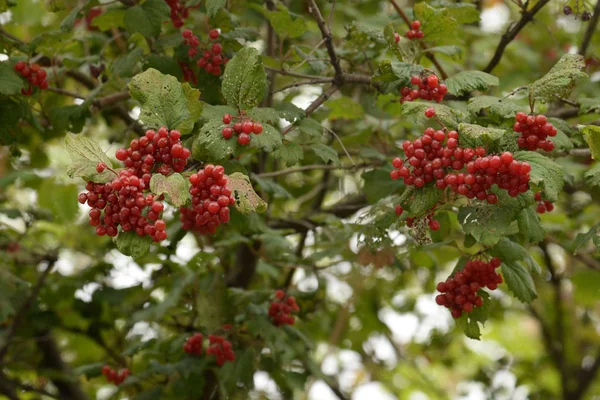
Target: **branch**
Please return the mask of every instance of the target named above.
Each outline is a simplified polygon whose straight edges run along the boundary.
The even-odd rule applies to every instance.
[[[520,31],[524,28],[526,24],[533,20],[533,18],[538,11],[540,11],[543,6],[547,4],[550,0],[541,0],[529,11],[523,11],[520,20],[508,30],[504,33],[497,47],[494,55],[488,64],[483,70],[483,71],[488,73],[492,71],[499,63],[507,46],[513,41]]]
[[[339,90],[339,87],[334,83],[314,101],[309,105],[305,111],[305,115],[308,117],[309,116],[326,101],[335,93]]]
[[[47,263],[46,267],[39,277],[37,282],[31,291],[30,295],[25,300],[17,312],[9,328],[5,338],[5,344],[0,350],[0,362],[7,353],[11,342],[16,333],[18,327],[24,317],[32,304],[37,298],[48,276],[52,270],[57,260],[57,256],[48,256],[45,260]]]
[[[365,168],[372,167],[377,164],[372,164],[364,163],[364,164],[344,166],[340,166],[328,164],[316,164],[308,165],[292,168],[276,171],[259,174],[257,176],[261,178],[268,178],[291,174],[293,173],[314,170],[349,170]]]
[[[577,375],[576,375],[579,381],[578,385],[574,391],[570,393],[569,398],[571,400],[577,400],[581,398],[585,393],[591,384],[596,381],[594,379],[597,373],[600,368],[600,350],[595,358],[593,364],[588,368],[581,368]]]
[[[305,85],[328,83],[329,83],[333,82],[334,78],[317,78],[315,79],[297,82],[289,85],[287,85],[272,92],[271,91],[271,95],[289,89]]]
[[[130,95],[128,91],[121,91],[123,92],[118,92],[93,100],[92,103],[95,107],[99,108],[103,108],[108,107],[117,103],[123,100],[130,98]],[[48,87],[48,91],[68,96],[79,99],[86,99],[83,95],[64,89],[56,87]]]
[[[437,59],[434,54],[430,53],[425,53],[426,56],[435,66],[444,80],[448,78],[448,75]],[[410,27],[412,22],[397,3],[395,0],[390,0],[392,5],[407,25]],[[419,41],[421,48],[425,51],[429,50],[427,46],[423,41]]]
[[[297,73],[290,71],[282,69],[270,68],[272,67],[264,66],[265,70],[271,72],[281,75],[301,78],[308,79],[320,79],[324,77],[319,76]]]
[[[580,55],[585,56],[594,33],[595,33],[598,22],[600,18],[600,0],[597,0],[595,8],[591,19],[588,23],[587,29],[584,36],[583,40],[578,52]]]
[[[335,71],[336,78],[341,80],[343,76],[343,71],[340,64],[339,59],[338,59],[333,45],[331,32],[319,9],[314,0],[307,0],[307,4],[309,8],[309,11],[315,19],[320,30],[323,38],[333,67]]]

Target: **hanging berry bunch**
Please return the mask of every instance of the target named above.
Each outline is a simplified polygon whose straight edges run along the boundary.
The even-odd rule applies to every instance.
[[[223,337],[218,335],[212,335],[212,334],[208,336],[209,341],[209,345],[206,351],[206,355],[215,355],[217,366],[222,366],[225,362],[229,361],[231,362],[235,361],[235,354],[232,348],[232,343]]]
[[[511,197],[516,197],[519,193],[523,193],[529,189],[529,183],[531,167],[528,163],[514,160],[511,152],[506,152],[501,155],[486,155],[486,151],[483,147],[474,148],[459,148],[458,143],[459,134],[455,131],[450,131],[446,134],[443,130],[436,130],[427,127],[423,136],[412,141],[406,141],[402,144],[406,159],[396,158],[391,162],[394,168],[390,173],[390,177],[394,180],[402,178],[405,184],[419,188],[433,181],[438,189],[443,190],[449,187],[453,192],[466,196],[470,199],[486,200],[491,204],[496,204],[498,200],[497,195],[491,192],[492,185],[496,185],[501,189],[506,190]]]
[[[536,192],[535,195],[535,199],[538,203],[536,207],[536,209],[537,213],[542,214],[546,212],[552,212],[554,209],[554,205],[552,202],[545,200],[542,199],[541,192]]]
[[[556,128],[549,122],[546,116],[542,115],[526,115],[523,111],[516,114],[516,121],[513,127],[514,131],[521,134],[517,141],[519,147],[532,151],[537,149],[541,149],[548,152],[552,151],[554,148],[554,143],[546,138],[556,136],[557,132]]]
[[[199,6],[186,6],[185,3],[186,0],[164,0],[170,8],[170,16],[172,23],[175,28],[180,28],[184,25],[185,19],[189,18],[189,12],[191,8],[196,8]]]
[[[233,137],[234,133],[238,135],[237,140],[238,144],[244,146],[249,144],[251,140],[251,134],[257,135],[262,133],[263,127],[261,123],[254,121],[246,115],[243,110],[239,117],[235,117],[229,114],[225,114],[223,118],[223,123],[228,125],[222,129],[222,134],[224,138],[228,140]],[[232,126],[229,125],[236,119]]]
[[[104,365],[102,369],[102,373],[105,377],[107,381],[116,385],[120,385],[130,374],[130,370],[126,368],[119,371],[114,370],[108,365]]]
[[[43,90],[48,88],[48,83],[46,79],[47,75],[46,71],[39,66],[36,62],[30,65],[24,61],[20,61],[15,64],[14,69],[24,78],[29,82],[29,89],[21,89],[21,93],[26,96],[32,95],[33,91],[33,87],[36,86],[40,89]]]
[[[502,277],[494,270],[501,266],[501,260],[495,256],[490,261],[478,260],[471,260],[467,262],[463,270],[457,272],[454,276],[450,277],[444,282],[438,283],[437,289],[441,294],[436,296],[435,300],[438,305],[444,306],[452,311],[451,313],[454,318],[459,318],[463,312],[468,313],[472,312],[475,307],[481,307],[483,304],[483,298],[476,292],[486,287],[490,290],[495,290],[499,284],[503,282]]]
[[[200,69],[204,70],[208,73],[217,76],[221,75],[224,66],[229,60],[223,54],[223,50],[221,44],[215,41],[221,36],[217,29],[211,29],[208,36],[210,40],[206,45],[206,50],[199,49],[200,43],[200,39],[189,29],[185,29],[182,33],[184,40],[184,44],[189,47],[187,51],[187,55],[191,61],[196,63]],[[190,66],[180,61],[184,75],[184,80],[197,82],[193,73]],[[196,59],[199,53],[202,56]]]
[[[590,21],[593,15],[593,14],[586,10],[582,12],[580,12],[580,7],[579,2],[576,2],[575,16],[579,15],[582,21]],[[565,5],[563,8],[563,13],[568,16],[572,14],[573,14],[573,9],[570,5]]]
[[[183,350],[190,355],[194,355],[201,356],[203,351],[203,335],[200,333],[196,333],[188,338],[183,346]]]
[[[421,39],[425,36],[424,35],[423,31],[420,30],[421,24],[420,20],[416,20],[412,22],[410,27],[411,29],[406,33],[406,37],[411,40],[417,39]]]
[[[291,314],[294,312],[299,312],[299,307],[294,297],[292,296],[288,296],[281,290],[275,291],[275,300],[271,302],[269,310],[269,315],[272,321],[275,326],[286,325],[295,325],[295,317]]]
[[[414,101],[418,99],[421,99],[429,101],[441,102],[446,94],[448,93],[448,89],[446,85],[440,82],[436,74],[432,74],[425,76],[415,75],[411,77],[412,88],[408,86],[401,89],[401,96],[400,103]]]
[[[180,219],[183,225],[183,229],[196,231],[202,234],[214,234],[218,226],[228,222],[230,218],[230,213],[229,206],[235,203],[231,190],[227,186],[228,180],[228,176],[224,174],[224,168],[219,165],[215,166],[210,164],[188,177],[191,184],[189,191],[192,197],[192,203],[191,207],[184,207],[180,208]]]
[[[138,236],[150,236],[156,242],[166,239],[166,224],[160,217],[164,207],[161,201],[163,197],[154,195],[149,191],[152,174],[157,173],[165,175],[183,171],[191,152],[182,146],[179,132],[175,130],[169,132],[165,127],[157,131],[149,130],[141,138],[132,140],[128,149],[122,148],[116,151],[116,158],[124,163],[126,168],[117,172],[100,162],[96,168],[97,172],[111,171],[116,177],[110,182],[105,184],[90,182],[86,184],[86,192],[79,195],[78,202],[91,206],[89,224],[96,227],[96,234],[100,236],[107,235],[112,237],[117,236],[119,225],[124,232],[134,231]]]

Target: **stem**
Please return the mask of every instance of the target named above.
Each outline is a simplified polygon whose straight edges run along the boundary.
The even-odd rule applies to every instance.
[[[600,0],[597,0],[594,11],[591,19],[588,23],[587,29],[584,36],[583,40],[578,52],[580,55],[585,56],[592,39],[593,35],[596,30],[597,25],[600,18]]]

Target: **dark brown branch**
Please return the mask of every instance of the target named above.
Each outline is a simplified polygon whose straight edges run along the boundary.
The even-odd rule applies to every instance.
[[[324,77],[319,76],[297,73],[290,71],[282,69],[278,69],[265,66],[266,67],[264,67],[267,72],[272,72],[280,75],[287,76],[302,78],[307,79],[321,79]]]
[[[527,11],[522,11],[522,15],[519,21],[515,24],[503,34],[494,54],[488,65],[482,70],[488,73],[492,71],[499,63],[507,46],[511,43],[522,29],[532,20],[536,13],[540,11],[550,0],[539,0],[531,10]]]
[[[273,94],[293,88],[305,85],[310,85],[328,83],[330,83],[335,79],[326,77],[324,78],[319,78],[315,79],[296,82],[278,89],[271,92],[271,94]]]
[[[314,101],[309,105],[305,111],[305,116],[309,116],[326,101],[335,93],[340,89],[336,84],[333,84]]]
[[[336,79],[341,80],[343,76],[343,71],[333,45],[332,36],[331,32],[319,9],[314,0],[307,0],[307,4],[309,8],[309,11],[315,19],[320,30],[326,46],[332,65],[335,71]],[[339,83],[343,83],[343,81],[339,81]]]
[[[0,394],[2,394],[8,398],[10,400],[19,400],[19,397],[18,397],[14,386],[2,371],[2,369],[0,369]]]
[[[578,380],[578,384],[574,391],[569,393],[569,400],[577,400],[581,399],[592,383],[595,382],[595,377],[600,369],[600,350],[595,357],[593,364],[587,368],[581,368],[577,375]]]
[[[592,17],[588,24],[582,43],[578,51],[579,55],[585,56],[592,39],[593,35],[596,31],[597,25],[600,18],[600,0],[597,0],[595,8]]]
[[[425,53],[426,57],[433,63],[440,74],[444,80],[448,78],[448,75],[437,59],[434,54],[430,53]],[[397,3],[395,0],[390,0],[390,2],[394,8],[408,26],[410,26],[412,22]],[[420,46],[425,52],[428,48],[423,41],[420,41]]]
[[[46,262],[46,266],[44,270],[38,278],[37,282],[15,315],[6,335],[4,346],[0,350],[0,361],[6,356],[12,340],[16,333],[18,327],[26,315],[33,302],[36,300],[48,276],[52,270],[57,260],[56,256],[48,256],[44,261]]]
[[[227,278],[227,286],[230,287],[244,288],[248,287],[256,269],[258,258],[257,254],[262,244],[258,241],[254,241],[251,245],[245,243],[238,245],[235,258],[236,260],[236,264]]]

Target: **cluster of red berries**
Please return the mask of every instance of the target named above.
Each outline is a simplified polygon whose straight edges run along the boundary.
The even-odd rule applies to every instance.
[[[191,355],[195,355],[199,356],[202,355],[203,347],[203,335],[200,333],[196,333],[187,339],[183,346],[183,350],[187,353]]]
[[[406,33],[406,37],[411,40],[418,39],[422,39],[424,35],[423,31],[420,30],[421,24],[420,20],[416,20],[412,22],[410,27],[411,29]]]
[[[522,112],[516,113],[516,121],[513,127],[513,130],[521,134],[517,142],[519,147],[532,151],[537,149],[541,149],[549,152],[554,149],[554,143],[546,138],[549,136],[552,137],[556,136],[557,132],[556,128],[549,122],[546,116],[542,115],[528,115]]]
[[[143,180],[148,188],[152,172],[160,173],[164,175],[168,175],[172,172],[182,172],[184,169],[191,154],[190,150],[184,147],[180,139],[182,134],[176,130],[169,131],[167,128],[163,127],[157,131],[151,130],[146,131],[145,135],[139,138],[133,139],[130,144],[129,148],[122,148],[116,151],[116,158]]]
[[[412,185],[419,188],[430,182],[434,182],[438,189],[443,190],[449,187],[456,193],[466,196],[471,199],[486,200],[491,204],[496,204],[498,200],[497,195],[489,192],[494,184],[507,191],[512,198],[528,190],[531,167],[528,163],[514,160],[511,152],[506,152],[501,155],[486,155],[486,150],[481,147],[475,149],[458,147],[458,132],[452,130],[446,134],[443,130],[436,130],[427,127],[423,136],[412,141],[404,141],[403,148],[407,159],[395,158],[392,162],[394,169],[390,173],[390,177],[394,180],[402,178],[406,185]],[[465,168],[466,172],[453,173],[452,171],[461,171]]]
[[[100,236],[107,235],[112,237],[117,236],[119,224],[124,232],[135,231],[138,236],[149,235],[156,243],[167,238],[165,222],[159,218],[165,206],[150,193],[144,194],[147,184],[130,170],[126,169],[120,171],[112,182],[104,184],[89,182],[85,185],[87,192],[79,194],[78,201],[82,204],[86,203],[92,208],[89,212],[89,224],[96,227],[96,234]],[[108,167],[103,163],[98,163],[97,172],[102,172]]]
[[[215,166],[208,163],[204,168],[193,174],[189,178],[191,185],[189,191],[192,197],[192,207],[180,207],[180,219],[183,225],[183,229],[196,231],[202,234],[214,234],[218,226],[228,222],[230,218],[230,211],[229,206],[235,203],[231,190],[227,186],[228,180],[228,176],[224,174],[224,168],[219,165]]]
[[[277,290],[275,293],[275,300],[271,302],[269,310],[269,315],[272,321],[275,326],[286,325],[295,325],[295,317],[291,314],[294,312],[299,312],[299,307],[294,297],[292,296],[288,296],[281,290]]]
[[[130,372],[128,368],[123,369],[118,372],[110,367],[109,365],[104,365],[102,369],[102,374],[104,375],[108,382],[112,382],[116,385],[120,385],[130,374]]]
[[[223,49],[220,43],[214,42],[205,50],[203,52],[201,57],[197,59],[196,63],[200,69],[204,69],[207,73],[219,76],[222,72],[222,66],[226,64],[230,60],[222,54]],[[200,51],[198,47],[200,44],[200,39],[189,29],[185,29],[182,33],[185,45],[189,46],[187,54],[190,59],[194,60]],[[195,75],[189,66],[183,63],[182,68],[185,80],[197,82],[196,76]],[[211,29],[208,36],[213,41],[217,40],[220,36],[218,29]]]
[[[15,64],[14,68],[23,78],[27,79],[30,85],[28,89],[21,89],[21,93],[26,96],[32,95],[33,91],[33,87],[36,86],[42,90],[47,89],[48,87],[48,83],[46,79],[47,75],[46,71],[40,67],[41,66],[36,63],[29,65],[25,61],[20,61]]]
[[[206,351],[207,355],[214,355],[216,358],[216,362],[218,366],[222,366],[226,361],[235,361],[235,354],[232,348],[232,343],[221,336],[212,334],[208,336],[209,341],[209,345]]]
[[[449,277],[445,282],[438,283],[437,289],[441,294],[436,296],[435,300],[437,304],[449,308],[453,317],[458,318],[462,315],[462,311],[468,313],[472,312],[474,307],[481,307],[483,304],[483,298],[476,293],[481,289],[486,287],[490,290],[495,290],[499,284],[503,282],[502,277],[494,270],[501,265],[501,260],[495,256],[488,262],[481,260],[471,260],[467,262],[463,270],[456,273],[453,277]]]
[[[172,23],[175,28],[181,28],[184,24],[184,20],[189,17],[189,12],[190,8],[196,8],[199,6],[189,6],[189,7],[184,4],[185,0],[164,0],[170,8],[170,16]]]
[[[411,76],[411,83],[413,87],[406,86],[401,89],[401,96],[400,103],[414,101],[418,99],[421,99],[429,101],[441,102],[446,94],[448,93],[448,89],[446,85],[439,82],[439,78],[434,74],[423,77],[417,75]]]
[[[541,192],[536,192],[535,195],[535,199],[538,203],[536,207],[536,209],[537,213],[542,214],[546,212],[552,212],[554,209],[554,204],[551,202],[546,200],[542,200]]]
[[[406,221],[407,227],[411,228],[415,225],[417,218],[421,218],[425,220],[430,230],[435,231],[440,230],[440,224],[438,220],[433,219],[437,205],[434,205],[425,216],[421,217],[407,217]],[[396,213],[399,217],[402,213],[402,209],[401,206],[396,206]]]
[[[238,144],[244,146],[249,144],[251,140],[250,134],[261,134],[263,130],[263,127],[261,123],[254,121],[243,115],[239,117],[235,117],[229,114],[225,114],[222,120],[227,126],[222,129],[222,134],[224,138],[228,140],[233,137],[234,133],[238,135],[237,140]],[[230,125],[234,119],[239,119],[239,121],[234,123],[232,127]]]

